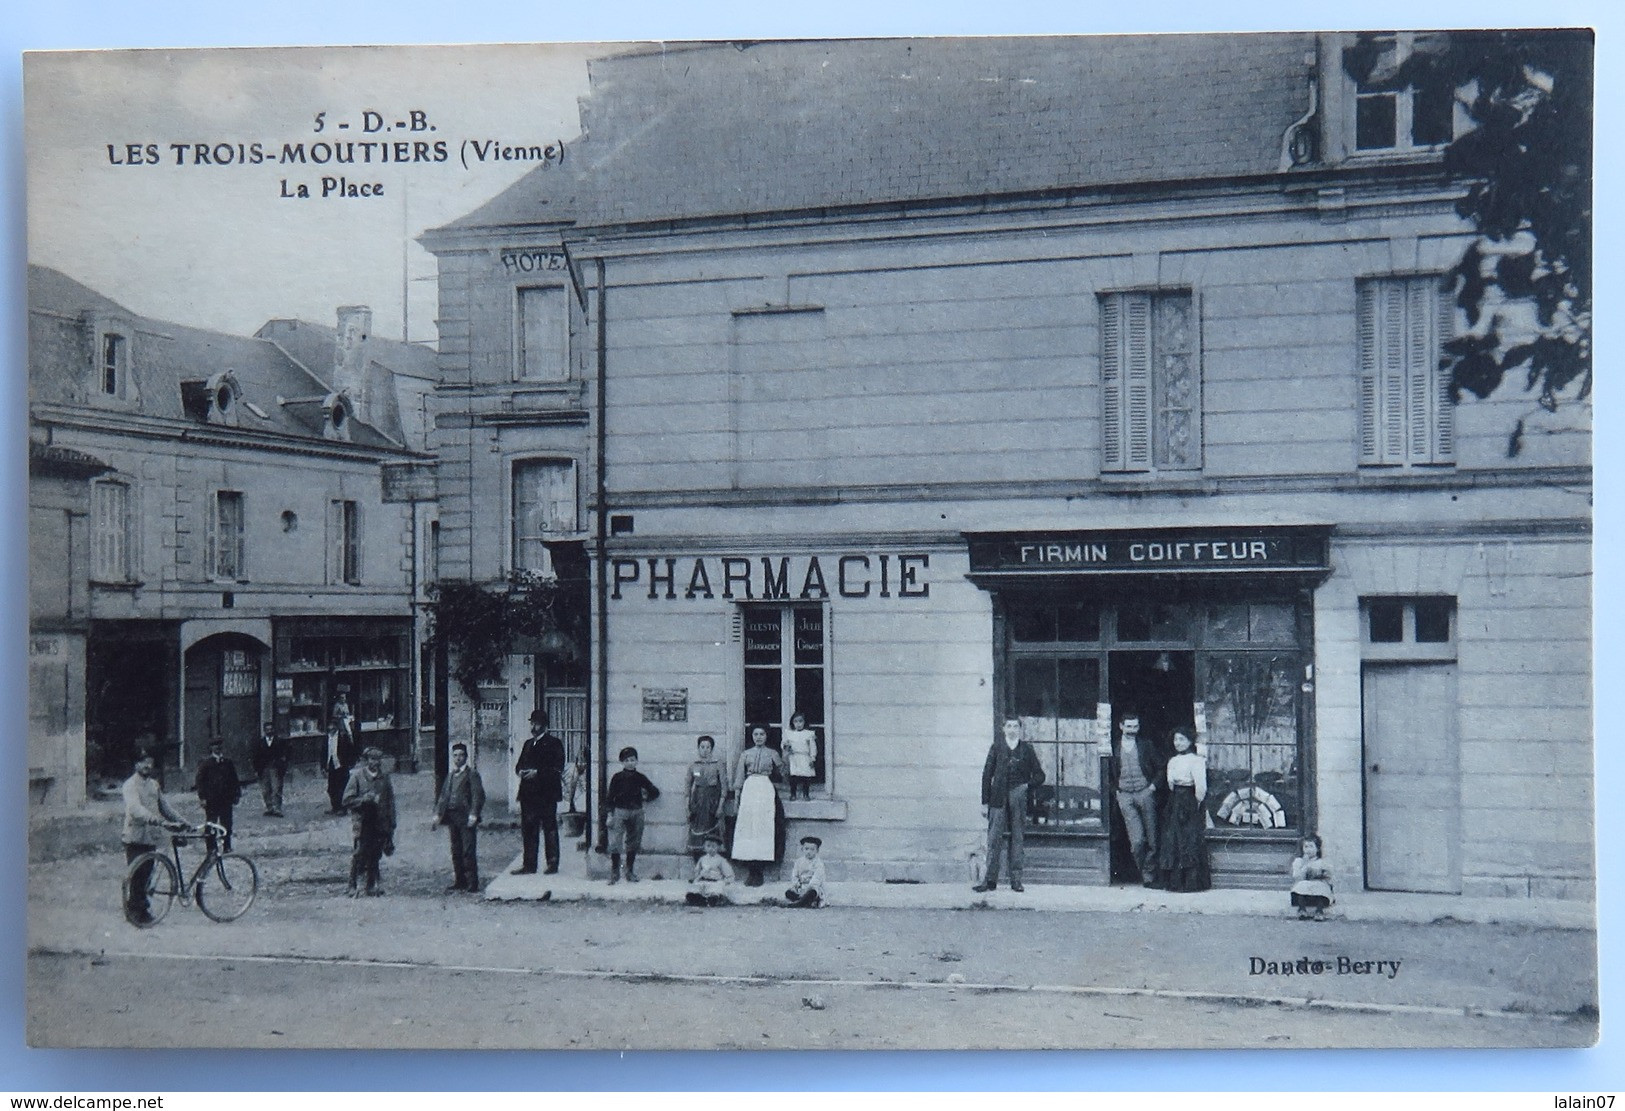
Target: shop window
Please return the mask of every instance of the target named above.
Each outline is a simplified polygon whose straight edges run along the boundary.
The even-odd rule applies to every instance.
[[[1207,607],[1206,640],[1208,644],[1294,644],[1297,640],[1295,609],[1290,603],[1273,602],[1269,603],[1228,603],[1214,604]]]
[[[767,726],[771,746],[778,747],[794,713],[801,713],[818,740],[813,781],[828,787],[831,762],[826,714],[828,663],[827,623],[824,608],[816,605],[742,605],[744,708],[747,723]]]
[[[1355,149],[1360,152],[1397,151],[1427,151],[1451,142],[1455,133],[1455,103],[1451,89],[1384,88],[1387,79],[1415,53],[1428,49],[1437,41],[1409,32],[1361,35],[1354,50],[1359,55],[1356,64],[1368,75],[1356,85],[1354,101]]]
[[[1215,828],[1300,829],[1300,772],[1298,759],[1297,696],[1304,668],[1297,654],[1205,652],[1201,696],[1204,705],[1206,728],[1202,736],[1209,785],[1205,806]]]
[[[1140,292],[1109,293],[1100,298],[1101,326],[1102,472],[1190,471],[1202,467],[1201,372],[1194,300],[1190,292]]]
[[[563,286],[522,287],[518,291],[518,327],[516,360],[518,380],[558,382],[569,378],[568,341],[568,304]]]
[[[1456,628],[1456,599],[1448,596],[1365,597],[1361,602],[1363,657],[1368,660],[1449,660],[1455,658]]]
[[[1055,833],[1101,828],[1103,813],[1100,760],[1105,751],[1096,716],[1101,697],[1101,667],[1099,658],[1046,654],[1015,654],[1010,660],[1009,712],[1021,722],[1023,738],[1032,744],[1046,773],[1046,783],[1029,793],[1027,823],[1031,827]]]
[[[133,578],[132,544],[130,503],[131,497],[130,487],[121,481],[96,481],[92,486],[92,579],[106,583],[127,582]]]
[[[359,585],[361,579],[361,523],[358,503],[351,500],[332,500],[329,506],[328,581],[333,584]]]
[[[1453,333],[1455,305],[1438,276],[1376,278],[1360,282],[1358,292],[1360,464],[1365,465],[1448,464],[1454,460],[1454,405],[1447,370],[1441,358],[1443,347]]]
[[[1191,636],[1192,616],[1190,607],[1182,604],[1146,602],[1142,603],[1125,603],[1118,608],[1116,636],[1119,642],[1187,641]]]
[[[1014,600],[1008,605],[1006,618],[1013,641],[1029,643],[1072,642],[1094,643],[1100,640],[1100,606],[1090,602],[1032,600]]]
[[[245,526],[243,493],[237,491],[219,490],[214,493],[207,522],[206,553],[206,569],[211,579],[240,580],[245,576]]]
[[[551,570],[544,542],[568,538],[578,531],[576,466],[572,460],[544,459],[516,461],[513,465],[512,518],[513,568],[540,571]]]

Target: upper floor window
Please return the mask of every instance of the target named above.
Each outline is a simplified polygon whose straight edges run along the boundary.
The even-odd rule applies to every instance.
[[[1360,463],[1366,465],[1441,464],[1454,460],[1454,406],[1447,373],[1441,361],[1442,346],[1452,333],[1454,312],[1453,300],[1437,275],[1377,278],[1360,282],[1358,289]]]
[[[361,580],[361,529],[359,506],[354,500],[332,500],[330,504],[330,515],[328,556],[329,564],[328,575],[330,583],[359,584]]]
[[[132,579],[130,489],[125,483],[116,481],[98,481],[92,484],[92,579],[101,582],[124,582]]]
[[[108,332],[101,335],[100,373],[99,377],[101,393],[108,396],[122,396],[124,383],[128,372],[128,347],[126,337],[119,333]]]
[[[245,572],[245,522],[243,493],[237,491],[219,490],[214,493],[208,518],[206,564],[206,571],[210,578],[233,580],[243,579]]]
[[[1362,658],[1369,661],[1400,660],[1450,660],[1456,658],[1457,599],[1449,596],[1375,596],[1361,599]]]
[[[1455,99],[1450,89],[1387,88],[1385,83],[1412,54],[1427,48],[1427,39],[1412,32],[1391,32],[1361,36],[1354,49],[1358,55],[1355,65],[1365,76],[1356,83],[1354,105],[1355,150],[1360,151],[1410,151],[1434,148],[1450,142],[1455,134]]]
[[[551,568],[543,541],[563,539],[578,532],[576,465],[572,460],[543,459],[516,461],[513,466],[512,527],[513,568],[543,571]]]
[[[538,286],[518,289],[518,332],[516,342],[516,380],[564,382],[569,378],[568,327],[568,304],[563,286]]]
[[[1102,295],[1100,301],[1102,348],[1102,470],[1109,472],[1144,472],[1162,470],[1197,470],[1202,466],[1201,378],[1194,300],[1190,291],[1136,291]]]

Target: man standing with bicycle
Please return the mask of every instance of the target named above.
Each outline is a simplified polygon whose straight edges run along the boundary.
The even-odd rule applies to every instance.
[[[156,760],[150,753],[142,752],[136,761],[133,775],[121,786],[125,812],[121,838],[125,848],[127,866],[145,853],[155,851],[165,830],[187,826],[167,801],[156,779]],[[129,882],[127,916],[138,924],[150,921],[147,893],[152,865],[148,863]]]

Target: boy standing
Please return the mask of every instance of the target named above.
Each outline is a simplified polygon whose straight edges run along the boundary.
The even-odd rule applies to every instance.
[[[224,740],[218,736],[211,739],[209,756],[199,764],[195,776],[194,789],[204,809],[205,821],[216,822],[225,829],[223,851],[230,851],[232,846],[233,810],[241,795],[241,786],[234,764],[224,756]]]
[[[814,836],[807,836],[800,839],[801,855],[795,862],[792,872],[792,885],[785,893],[785,898],[789,906],[810,909],[822,906],[825,883],[825,867],[819,856],[821,848],[821,839]]]
[[[455,883],[448,890],[478,892],[477,831],[486,795],[478,771],[468,764],[468,750],[466,744],[460,742],[453,745],[451,751],[452,765],[436,802],[435,825],[444,824],[448,830]]]
[[[621,875],[620,865],[622,851],[626,856],[626,877],[629,882],[639,882],[635,870],[635,857],[640,848],[644,821],[644,802],[658,799],[660,792],[647,778],[637,771],[638,754],[636,748],[628,746],[621,750],[618,757],[623,768],[610,779],[606,793],[606,805],[608,809],[608,845],[613,863],[609,884],[619,883]]]

